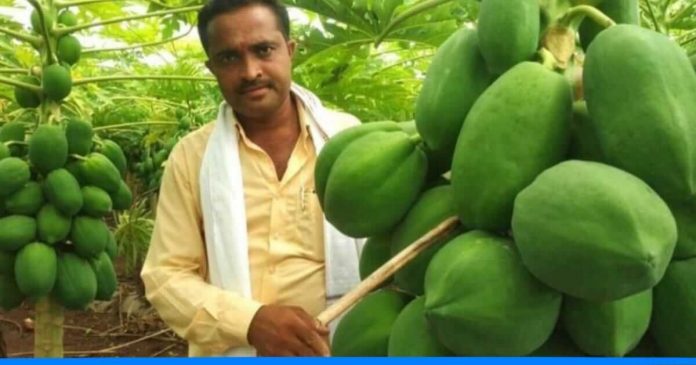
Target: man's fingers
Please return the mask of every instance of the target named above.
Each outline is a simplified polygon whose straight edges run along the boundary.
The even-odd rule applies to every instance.
[[[303,337],[303,341],[309,346],[310,346],[313,352],[313,356],[323,356],[325,357],[330,355],[330,350],[327,341],[320,335],[315,331],[307,331]]]

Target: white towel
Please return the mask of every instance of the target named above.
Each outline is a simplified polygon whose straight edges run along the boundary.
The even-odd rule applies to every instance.
[[[200,175],[200,190],[209,273],[211,284],[248,298],[252,297],[248,250],[245,205],[237,136],[233,125],[234,115],[230,106],[223,102],[220,107],[215,127],[208,141],[202,163]],[[324,235],[327,303],[331,303],[347,292],[359,282],[358,259],[362,241],[345,236],[324,219]],[[307,90],[293,84],[291,90],[305,107],[311,117],[308,122],[317,155],[327,139],[339,131],[316,96]],[[233,348],[225,356],[255,356],[255,348]]]

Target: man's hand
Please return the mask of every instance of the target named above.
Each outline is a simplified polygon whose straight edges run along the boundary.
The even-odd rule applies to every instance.
[[[248,340],[251,345],[256,348],[258,356],[330,356],[328,341],[328,329],[299,307],[275,305],[264,305],[257,312],[251,322],[248,334]]]

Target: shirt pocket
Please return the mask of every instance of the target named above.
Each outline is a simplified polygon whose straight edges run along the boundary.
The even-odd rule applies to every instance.
[[[296,238],[303,248],[310,251],[314,255],[320,255],[323,251],[323,233],[321,229],[321,225],[322,215],[317,195],[313,186],[303,185],[296,193],[293,206],[294,230]]]

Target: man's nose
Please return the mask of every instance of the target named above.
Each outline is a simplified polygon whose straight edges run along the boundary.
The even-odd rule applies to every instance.
[[[249,80],[254,80],[261,77],[262,72],[261,71],[260,62],[253,57],[246,57],[244,64],[243,75],[244,79]]]

